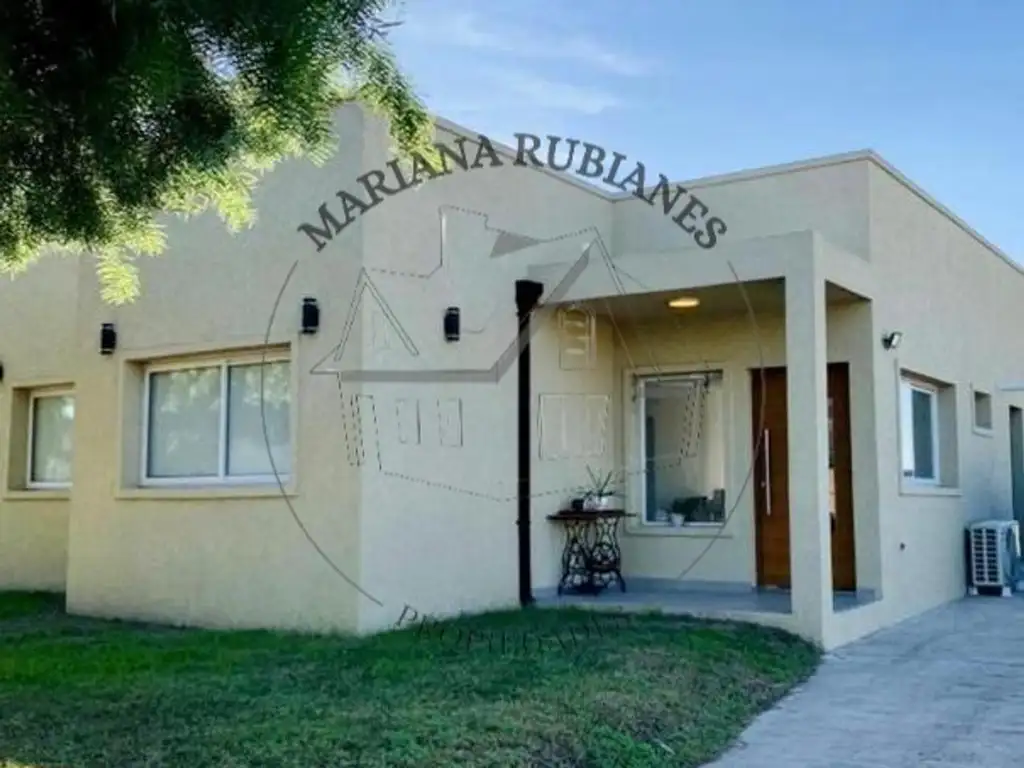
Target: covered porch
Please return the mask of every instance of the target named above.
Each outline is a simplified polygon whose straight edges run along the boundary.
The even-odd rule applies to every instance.
[[[624,517],[617,528],[617,544],[625,590],[615,581],[597,596],[560,591],[562,530],[542,530],[556,500],[535,501],[536,536],[541,539],[535,594],[540,605],[582,605],[597,609],[650,610],[753,621],[789,629],[828,647],[871,629],[870,608],[882,600],[882,577],[876,449],[876,365],[884,358],[868,278],[870,265],[857,256],[835,251],[810,232],[784,238],[764,238],[732,246],[733,253],[701,255],[709,264],[695,264],[692,254],[679,253],[674,266],[659,257],[660,272],[639,257],[595,261],[571,298],[553,311],[557,334],[591,324],[592,351],[588,380],[563,364],[540,375],[537,404],[541,431],[550,413],[543,400],[562,391],[608,392],[607,451],[583,451],[581,464],[615,472]],[[560,467],[545,463],[543,440],[535,472],[543,478]]]

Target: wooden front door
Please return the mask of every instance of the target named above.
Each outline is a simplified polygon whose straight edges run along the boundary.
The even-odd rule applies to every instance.
[[[845,363],[833,363],[828,366],[829,459],[830,506],[831,528],[831,546],[833,589],[839,591],[854,591],[856,587],[856,575],[852,472],[852,454],[850,430],[849,366]]]
[[[752,371],[752,400],[753,446],[755,458],[754,473],[757,571],[758,585],[785,588],[790,588],[790,534],[788,500],[788,433],[786,372],[783,367]]]
[[[769,368],[752,371],[752,404],[753,442],[756,458],[754,469],[757,574],[759,586],[786,588],[791,586],[790,541],[787,393],[786,368]],[[828,365],[829,461],[831,544],[833,589],[843,591],[856,589],[855,560],[848,366],[845,362]]]

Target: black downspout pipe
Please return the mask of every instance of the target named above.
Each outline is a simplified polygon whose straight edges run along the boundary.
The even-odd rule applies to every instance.
[[[517,280],[515,284],[515,296],[518,324],[518,385],[517,400],[518,434],[517,452],[518,456],[517,514],[519,575],[519,599],[523,607],[533,604],[531,552],[531,426],[531,384],[530,327],[531,317],[543,291],[543,284],[534,281]]]

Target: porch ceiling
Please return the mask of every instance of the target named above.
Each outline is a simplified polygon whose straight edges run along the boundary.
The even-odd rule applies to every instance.
[[[583,306],[590,308],[596,315],[611,315],[642,320],[675,317],[717,317],[741,315],[748,313],[748,302],[755,315],[763,313],[783,313],[785,289],[783,279],[770,279],[761,281],[748,281],[740,285],[733,283],[704,287],[691,290],[664,291],[611,297],[583,302]],[[834,284],[826,283],[826,303],[839,304],[859,301],[860,297]],[[699,299],[699,305],[691,308],[675,309],[668,306],[670,300],[684,296]]]

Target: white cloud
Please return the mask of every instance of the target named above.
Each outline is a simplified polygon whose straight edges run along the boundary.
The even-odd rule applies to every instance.
[[[600,46],[589,38],[573,38],[561,43],[561,48],[548,52],[556,57],[579,61],[614,74],[629,76],[640,76],[651,70],[651,63],[647,60],[632,56],[623,52],[617,52]]]
[[[649,60],[609,48],[588,37],[576,36],[568,38],[539,35],[534,31],[509,26],[499,29],[486,29],[474,14],[463,12],[439,19],[408,17],[405,32],[409,35],[434,44],[504,53],[524,58],[569,61],[611,74],[626,76],[638,76],[650,71],[652,64]]]
[[[518,71],[500,71],[494,72],[489,81],[501,86],[514,98],[523,100],[533,107],[568,111],[591,115],[595,115],[621,105],[619,99],[613,95],[602,90],[553,81],[545,78]]]
[[[573,84],[555,80],[523,70],[506,70],[482,66],[474,74],[473,85],[458,89],[442,88],[434,92],[427,100],[431,108],[454,120],[476,122],[488,115],[502,115],[514,117],[516,121],[528,119],[550,121],[556,113],[571,114],[596,115],[622,106],[623,102],[617,95],[600,88]]]

